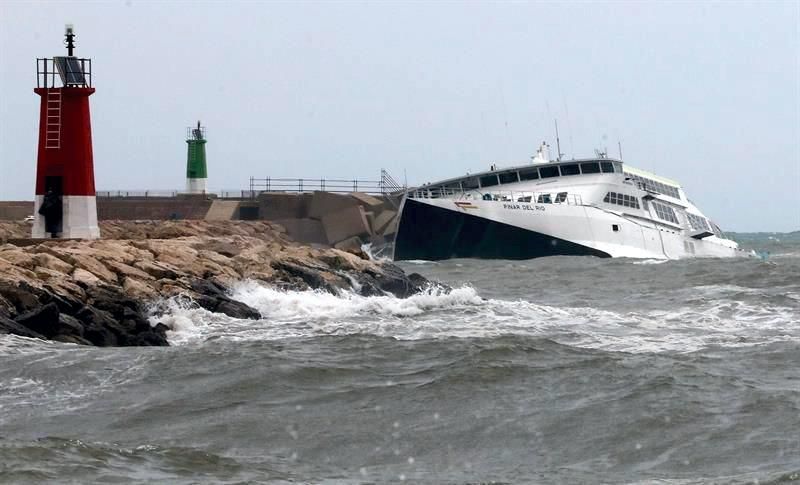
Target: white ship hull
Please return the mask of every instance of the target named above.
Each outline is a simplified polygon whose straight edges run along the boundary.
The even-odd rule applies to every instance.
[[[395,260],[438,260],[458,257],[479,258],[526,259],[555,255],[576,255],[660,259],[677,259],[697,257],[731,257],[747,255],[735,242],[727,239],[690,204],[677,185],[673,189],[665,185],[662,190],[678,197],[669,197],[632,187],[630,175],[616,161],[615,173],[562,177],[547,180],[523,181],[511,178],[508,184],[499,183],[483,190],[447,190],[453,183],[435,184],[409,193],[403,202],[394,253]],[[606,203],[609,193],[626,193],[625,206]],[[669,216],[662,214],[663,207],[671,207]],[[698,230],[691,223],[709,229]],[[474,178],[487,177],[480,173]]]

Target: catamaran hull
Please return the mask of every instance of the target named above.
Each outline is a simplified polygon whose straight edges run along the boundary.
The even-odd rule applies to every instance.
[[[726,257],[741,256],[743,252],[713,241],[695,240],[676,230],[596,207],[564,204],[541,204],[478,200],[430,199],[418,199],[406,198],[403,203],[394,248],[394,260],[439,260],[455,258],[508,259],[519,260],[548,256],[567,255],[664,259],[677,259],[689,257]]]

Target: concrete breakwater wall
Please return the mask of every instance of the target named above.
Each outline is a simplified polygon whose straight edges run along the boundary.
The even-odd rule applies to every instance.
[[[97,197],[98,220],[201,220],[214,221],[237,220],[266,220],[276,222],[284,227],[291,238],[299,242],[344,248],[357,247],[366,242],[380,244],[393,240],[397,225],[397,211],[400,201],[400,196],[387,195],[375,196],[357,192],[349,193],[335,193],[319,191],[307,193],[272,192],[263,193],[252,199],[219,199],[212,196],[196,195],[180,195],[173,197]],[[20,220],[33,213],[33,202],[20,201],[16,202],[0,202],[0,220]]]

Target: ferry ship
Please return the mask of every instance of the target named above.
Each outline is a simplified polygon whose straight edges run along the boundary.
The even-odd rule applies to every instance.
[[[595,158],[564,160],[549,160],[547,143],[542,143],[531,164],[499,169],[493,165],[489,171],[431,183],[408,191],[402,201],[393,255],[395,260],[439,260],[456,258],[512,259],[516,260],[559,255],[575,255],[659,259],[676,259],[698,257],[730,257],[747,255],[690,201],[678,182],[633,167],[599,152]]]

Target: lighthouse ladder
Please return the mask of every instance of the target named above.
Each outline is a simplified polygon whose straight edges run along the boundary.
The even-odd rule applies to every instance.
[[[45,149],[60,149],[61,120],[61,90],[48,90],[46,104],[46,132]]]

